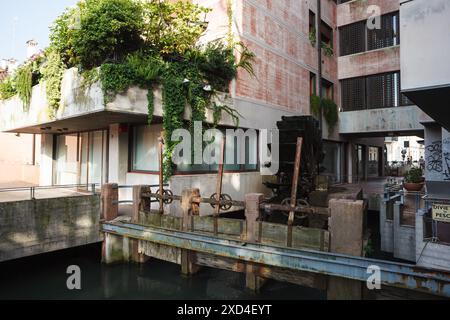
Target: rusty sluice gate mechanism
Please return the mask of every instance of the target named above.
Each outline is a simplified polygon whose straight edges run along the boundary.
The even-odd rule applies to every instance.
[[[279,171],[275,177],[275,181],[265,182],[264,184],[273,191],[274,196],[266,202],[276,204],[294,207],[298,206],[309,207],[309,196],[316,188],[316,180],[319,174],[319,167],[324,157],[322,143],[322,135],[319,125],[319,121],[311,116],[296,116],[292,117],[282,117],[282,121],[277,122],[277,126],[279,131]],[[271,212],[266,210],[266,220],[268,215],[279,214],[280,211]],[[287,223],[291,224],[294,223],[292,215]],[[305,218],[302,216],[295,216],[296,218]]]

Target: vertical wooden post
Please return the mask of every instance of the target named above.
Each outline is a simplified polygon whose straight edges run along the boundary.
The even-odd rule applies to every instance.
[[[301,160],[301,155],[303,142],[303,138],[299,137],[297,140],[297,144],[295,162],[293,178],[291,190],[291,197],[290,204],[291,208],[295,208],[297,200],[298,184],[300,172]],[[295,211],[290,211],[289,216],[288,223],[287,246],[292,248],[292,228],[294,221],[295,215]]]
[[[161,197],[164,195],[164,191],[163,164],[163,150],[164,142],[161,134],[161,137],[158,139],[159,143],[159,193]],[[159,208],[160,214],[164,214],[164,200],[160,197],[159,204]]]
[[[181,207],[183,216],[182,217],[182,231],[192,231],[192,214],[198,211],[197,204],[193,204],[192,199],[200,197],[200,193],[199,189],[186,189],[182,191]],[[182,274],[186,275],[190,275],[194,274],[199,271],[199,267],[195,263],[195,257],[194,253],[189,250],[181,249],[181,268]]]
[[[364,202],[360,200],[356,201],[344,199],[332,199],[329,203],[331,216],[329,220],[329,226],[331,238],[330,243],[330,251],[336,253],[357,256],[362,256],[363,250],[363,238]],[[328,281],[327,296],[329,300],[360,300],[362,297],[362,282],[354,280],[329,276]]]
[[[244,237],[247,242],[256,242],[256,230],[258,229],[259,225],[258,219],[260,218],[260,203],[262,202],[264,195],[262,194],[247,194],[245,197],[245,210],[246,224],[245,237]],[[263,285],[266,279],[260,277],[256,275],[258,271],[258,266],[251,263],[246,263],[246,287],[253,291],[258,292]]]
[[[118,217],[118,185],[110,183],[111,184],[104,184],[101,189],[102,216],[105,221],[112,221]]]
[[[225,137],[224,137],[221,142],[221,152],[219,162],[218,173],[216,185],[216,200],[219,201],[221,200],[222,191],[223,179],[224,164],[225,144]],[[220,214],[220,210],[221,206],[219,204],[215,206],[214,219],[214,235],[217,236],[218,234],[218,219]]]
[[[133,186],[133,205],[132,218],[131,222],[135,224],[139,224],[140,211],[144,210],[146,206],[150,201],[146,199],[142,198],[142,193],[147,192],[151,192],[150,186],[137,185],[139,186]],[[131,253],[131,261],[138,263],[145,263],[149,258],[139,252],[139,241],[135,239],[130,239]]]

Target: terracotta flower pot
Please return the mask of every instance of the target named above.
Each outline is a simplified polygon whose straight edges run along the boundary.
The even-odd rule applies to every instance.
[[[407,191],[414,192],[418,192],[422,190],[424,186],[424,183],[404,183],[404,187]]]

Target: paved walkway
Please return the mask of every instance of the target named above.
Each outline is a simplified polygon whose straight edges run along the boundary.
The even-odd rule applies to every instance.
[[[73,189],[47,189],[41,190],[37,189],[35,192],[35,198],[38,199],[59,198],[64,197],[70,197],[86,195],[91,193],[84,192]],[[30,190],[5,190],[0,187],[0,202],[11,202],[29,200],[31,199],[31,194]]]

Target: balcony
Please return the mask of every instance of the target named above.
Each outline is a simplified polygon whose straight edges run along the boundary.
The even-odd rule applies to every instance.
[[[60,106],[54,116],[49,108],[46,96],[45,83],[37,85],[32,88],[32,98],[29,108],[24,108],[22,101],[16,96],[8,100],[0,101],[0,131],[24,133],[49,134],[69,133],[102,129],[108,128],[110,124],[125,123],[146,123],[148,115],[148,105],[147,90],[136,87],[130,87],[126,92],[116,95],[112,102],[105,103],[104,97],[100,83],[95,83],[87,89],[82,86],[82,79],[78,73],[77,69],[70,69],[65,72],[62,83]],[[163,114],[161,89],[155,89],[154,118],[161,118]],[[222,94],[216,99],[219,104],[233,105],[233,101],[226,94]],[[233,119],[227,114],[223,114],[221,124],[228,125],[233,125]],[[207,112],[207,121],[213,122],[212,112]],[[190,110],[186,107],[185,118],[189,118]],[[249,112],[243,112],[244,116]],[[247,119],[251,120],[252,116]]]
[[[423,136],[423,127],[421,123],[426,116],[417,106],[406,106],[404,107],[399,107],[376,109],[361,110],[344,112],[340,112],[339,132],[342,134],[357,134],[363,136],[386,136],[393,133],[400,135],[414,135]]]

